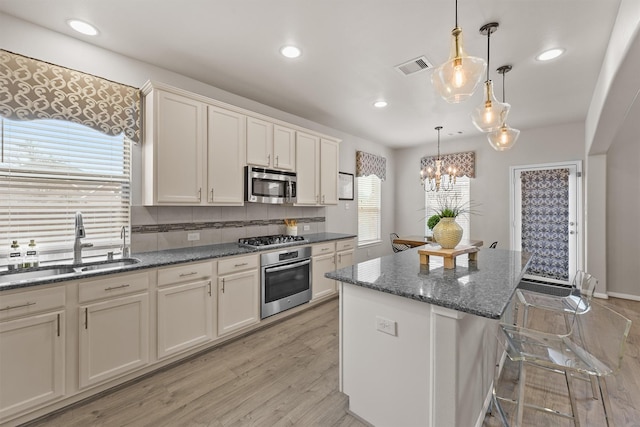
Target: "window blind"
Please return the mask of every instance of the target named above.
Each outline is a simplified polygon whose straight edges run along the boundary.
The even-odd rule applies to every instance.
[[[83,215],[86,237],[83,241],[94,244],[93,248],[85,249],[85,254],[98,253],[104,254],[106,249],[116,248],[121,244],[120,235],[121,226],[129,226],[130,206],[130,141],[123,136],[109,136],[79,124],[60,120],[17,121],[0,118],[1,129],[0,190],[0,238],[3,245],[8,247],[11,240],[17,240],[24,251],[30,239],[35,239],[41,253],[73,252],[75,212],[80,211]]]
[[[465,176],[456,178],[456,183],[453,189],[447,192],[448,196],[450,194],[452,197],[457,196],[461,204],[464,203],[466,207],[470,205],[470,178]],[[427,222],[429,217],[434,214],[434,209],[438,207],[438,197],[442,192],[425,192],[425,212],[427,212],[425,219],[425,235],[432,235],[433,233],[427,226]],[[468,214],[457,216],[456,221],[463,229],[463,239],[470,239],[470,219]]]
[[[380,241],[380,228],[381,217],[380,213],[381,189],[381,181],[379,177],[375,175],[369,175],[369,176],[357,178],[358,190],[358,245],[364,245]]]

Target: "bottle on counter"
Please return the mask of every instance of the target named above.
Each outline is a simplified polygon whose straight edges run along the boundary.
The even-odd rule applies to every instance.
[[[37,249],[36,244],[34,239],[31,239],[26,252],[23,264],[24,268],[39,267],[39,258]]]
[[[22,252],[19,245],[17,240],[13,240],[11,246],[9,253],[8,260],[8,264],[7,266],[8,270],[16,270],[22,267],[23,263],[23,259]]]

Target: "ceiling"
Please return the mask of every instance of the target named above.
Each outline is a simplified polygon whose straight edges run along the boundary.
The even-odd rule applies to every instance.
[[[460,104],[448,104],[435,93],[430,82],[431,69],[405,76],[394,66],[424,55],[436,67],[448,58],[451,32],[455,22],[455,4],[453,0],[126,0],[56,0],[53,8],[51,0],[1,0],[0,11],[13,16],[107,49],[178,73],[259,102],[365,139],[392,147],[413,146],[436,139],[435,126],[443,125],[442,138],[461,137],[480,134],[470,122],[470,112],[483,101],[479,90],[470,101]],[[506,100],[513,106],[507,123],[521,130],[585,119],[619,5],[621,0],[459,0],[459,25],[464,30],[465,46],[469,54],[487,59],[487,38],[479,33],[479,27],[491,21],[501,24],[491,38],[490,71],[498,99],[502,98],[502,77],[494,71],[499,65],[512,64],[514,69],[506,75]],[[65,24],[70,18],[82,19],[95,25],[101,32],[92,38],[75,32]],[[567,52],[559,58],[543,63],[534,59],[537,54],[551,47],[563,47]],[[278,50],[285,44],[295,44],[303,50],[302,57],[293,60],[282,57]],[[384,99],[390,104],[384,109],[373,108],[373,101]]]

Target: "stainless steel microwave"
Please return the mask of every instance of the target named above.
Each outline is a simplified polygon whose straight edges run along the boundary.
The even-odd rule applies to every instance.
[[[247,166],[245,169],[245,201],[257,203],[284,204],[297,203],[297,180],[295,172],[288,172]]]

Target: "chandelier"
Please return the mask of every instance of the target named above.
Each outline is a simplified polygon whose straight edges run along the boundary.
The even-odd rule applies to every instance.
[[[456,182],[457,170],[454,166],[449,166],[446,171],[442,171],[442,161],[440,155],[440,130],[444,127],[440,126],[434,127],[438,134],[437,145],[437,156],[435,162],[435,172],[431,166],[422,168],[420,174],[420,180],[425,192],[437,192],[441,190],[446,191],[452,190]]]

